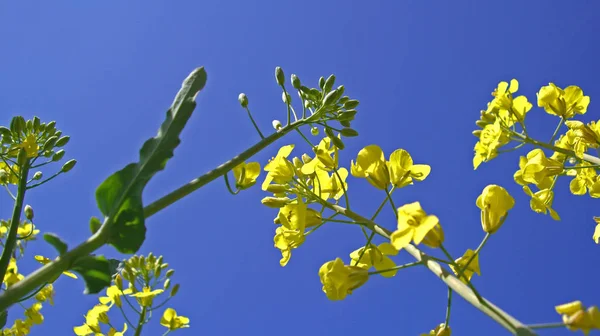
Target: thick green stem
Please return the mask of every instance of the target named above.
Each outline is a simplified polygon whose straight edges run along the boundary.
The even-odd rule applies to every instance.
[[[0,259],[0,279],[4,279],[12,255],[18,239],[17,235],[24,204],[24,199],[26,191],[29,168],[29,159],[20,169],[16,198],[14,204],[13,211],[8,233]]]
[[[110,233],[110,225],[106,225],[110,218],[106,218],[104,223],[98,231],[85,241],[55,260],[39,268],[4,292],[0,293],[0,311],[5,310],[49,280],[54,278],[71,266],[76,259],[88,255],[106,244]],[[306,122],[302,120],[284,127],[279,131],[267,137],[245,151],[214,169],[182,186],[144,208],[144,217],[148,218],[153,215],[215,179],[219,178],[239,164],[248,159],[296,128],[301,126]]]
[[[446,269],[442,267],[434,260],[413,245],[409,245],[403,249],[413,256],[417,262],[421,262],[433,273],[438,277],[451,289],[472,305],[501,325],[512,333],[522,336],[531,335],[537,335],[525,325],[487,300],[483,298],[479,300],[473,291],[450,272]],[[389,239],[392,232],[361,216],[349,210],[334,204],[327,203],[327,207],[349,218],[362,223],[371,230],[384,237]]]
[[[147,307],[144,306],[142,309],[135,332],[134,336],[140,336],[142,331],[144,322],[146,318],[146,315]]]

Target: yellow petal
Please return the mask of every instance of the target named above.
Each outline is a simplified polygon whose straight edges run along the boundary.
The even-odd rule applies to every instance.
[[[412,227],[408,226],[402,230],[398,230],[394,231],[390,237],[391,243],[395,249],[399,251],[400,250],[405,247],[409,245],[411,240],[412,240],[414,234],[414,230]]]
[[[414,238],[413,239],[415,243],[416,244],[420,244],[429,231],[431,231],[438,223],[439,225],[439,220],[436,216],[432,215],[429,215],[421,222],[415,230]]]

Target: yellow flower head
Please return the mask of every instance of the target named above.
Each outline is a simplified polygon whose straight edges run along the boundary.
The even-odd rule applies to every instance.
[[[315,158],[308,161],[301,167],[301,173],[305,175],[310,175],[314,173],[317,168],[328,171],[335,170],[338,166],[339,157],[338,156],[338,148],[332,144],[330,137],[324,137],[315,149]]]
[[[14,185],[18,184],[18,180],[19,166],[15,164],[16,165],[8,166],[4,161],[0,161],[0,171],[3,171],[2,175],[5,176],[4,179],[0,179],[0,185],[7,184],[14,184]]]
[[[462,270],[463,269],[462,275],[464,275],[459,279],[463,282],[466,283],[471,280],[473,274],[481,275],[479,263],[479,255],[477,254],[471,261],[466,269],[464,269],[465,267],[474,254],[474,250],[468,249],[463,256],[455,260],[456,265]],[[454,273],[458,276],[459,273],[455,266],[451,265],[450,266]]]
[[[580,168],[582,169],[569,170],[568,175],[575,174],[575,177],[571,180],[570,185],[570,190],[572,194],[577,195],[585,195],[589,188],[590,194],[595,193],[594,186],[597,180],[597,174],[595,169],[591,168]],[[580,164],[576,166],[581,166]]]
[[[343,261],[339,258],[322,265],[319,271],[319,276],[323,287],[323,291],[330,300],[342,300],[354,290],[364,284],[369,279],[368,271],[362,268],[355,266],[344,265]]]
[[[40,231],[39,229],[35,229],[34,225],[31,223],[22,223],[22,226],[19,226],[18,229],[17,233],[20,238],[20,239],[27,240],[33,240],[37,237],[36,236]]]
[[[112,327],[111,326],[106,336],[124,336],[125,332],[127,331],[128,327],[126,323],[124,323],[124,326],[122,331],[118,331]]]
[[[160,322],[162,326],[166,327],[170,330],[174,330],[184,328],[189,328],[189,318],[182,316],[178,316],[175,310],[171,308],[167,308],[163,314]]]
[[[600,312],[597,307],[593,306],[586,310],[581,301],[575,301],[560,305],[555,307],[557,313],[562,315],[563,323],[566,324],[568,329],[572,331],[581,330],[587,336],[592,329],[600,329]]]
[[[451,330],[449,326],[447,326],[443,323],[439,324],[436,328],[432,330],[427,334],[422,334],[419,336],[451,336]]]
[[[38,302],[36,302],[29,308],[25,310],[26,321],[28,321],[32,324],[39,324],[43,323],[44,319],[43,315],[40,313],[41,307],[42,309],[42,304]]]
[[[312,227],[322,223],[321,213],[316,210],[307,207],[305,203],[301,201],[297,201],[289,204],[279,209],[278,217],[274,219],[275,224],[280,224],[289,229],[294,229],[303,230],[306,228]]]
[[[515,202],[512,196],[503,188],[497,185],[487,185],[484,189],[481,195],[477,198],[476,203],[477,207],[481,209],[481,221],[483,229],[486,233],[493,233],[497,231],[503,223],[509,210],[514,207]]]
[[[549,213],[551,217],[555,220],[560,220],[558,213],[552,208],[553,196],[553,191],[549,189],[543,189],[535,193],[527,186],[523,186],[524,192],[532,198],[530,202],[530,206],[533,211],[537,213],[542,213],[544,214]]]
[[[106,289],[106,296],[102,297],[99,298],[100,303],[107,305],[111,308],[114,303],[117,307],[122,307],[121,297],[122,295],[127,294],[131,294],[132,290],[129,288],[125,289],[122,291],[115,285],[111,286]]]
[[[296,229],[287,229],[282,226],[276,229],[274,240],[274,246],[281,251],[282,257],[279,264],[283,267],[288,263],[291,257],[291,250],[297,248],[302,245],[305,240],[304,232]]]
[[[521,178],[524,182],[538,185],[542,185],[548,181],[550,177],[560,174],[563,170],[563,163],[556,160],[547,158],[542,149],[536,148],[528,153],[524,162],[519,162],[524,164],[521,169]]]
[[[338,168],[337,173],[333,172],[330,177],[328,172],[317,167],[313,175],[313,193],[324,200],[328,199],[331,197],[337,200],[341,198],[348,189],[348,184],[346,180],[348,173],[347,169],[343,168]]]
[[[541,88],[537,95],[537,103],[539,107],[543,107],[545,111],[549,114],[558,116],[564,119],[569,119],[575,116],[575,114],[585,114],[590,101],[590,96],[584,96],[581,88],[577,86],[569,86],[563,90],[552,83],[548,85]]]
[[[236,187],[241,190],[249,188],[255,184],[257,179],[260,174],[260,164],[257,162],[253,162],[247,163],[243,162],[232,169],[236,183]]]
[[[48,284],[42,288],[35,296],[35,299],[42,303],[47,301],[52,305],[54,304],[53,300],[55,293],[53,289],[53,285],[52,284]]]
[[[38,143],[37,144],[37,139],[35,134],[28,134],[22,142],[13,146],[12,149],[20,148],[24,149],[26,153],[28,158],[33,158],[38,156],[38,151],[39,153],[40,147]]]
[[[572,131],[575,136],[579,138],[586,143],[589,147],[594,148],[598,148],[600,144],[600,130],[599,126],[593,121],[587,125],[580,121],[574,120],[569,120],[564,123]]]
[[[144,287],[141,292],[139,292],[129,295],[137,298],[140,305],[144,307],[148,307],[152,306],[153,299],[158,295],[164,292],[163,291],[162,289],[157,289],[153,290],[149,287]]]
[[[352,264],[358,267],[368,270],[372,267],[379,271],[390,269],[397,265],[387,256],[392,255],[397,255],[398,251],[389,243],[383,243],[378,246],[370,245],[367,247],[362,247],[352,252],[350,256],[352,260]],[[397,270],[390,270],[392,271],[380,273],[383,277],[391,277],[396,276]]]
[[[518,92],[519,84],[516,79],[512,79],[510,84],[504,81],[500,82],[495,90],[492,94],[495,98],[488,104],[488,108],[485,114],[497,114],[504,123],[510,128],[515,122],[523,122],[526,114],[532,107],[532,105],[525,96],[519,96],[513,99],[514,93]]]
[[[499,119],[498,119],[492,124],[487,124],[482,131],[480,135],[479,140],[474,147],[475,153],[473,160],[474,169],[476,169],[481,163],[490,161],[498,155],[497,150],[509,142],[510,140],[509,136],[503,131]]]
[[[418,181],[422,181],[430,174],[431,168],[429,165],[421,164],[413,164],[413,159],[407,151],[403,149],[398,149],[390,155],[388,166],[391,182],[397,189],[413,183],[413,179]]]
[[[295,166],[287,158],[293,149],[295,145],[288,145],[280,148],[276,156],[265,165],[264,170],[268,172],[262,185],[262,190],[267,190],[267,188],[272,181],[278,184],[284,184],[290,182],[294,178],[295,174]]]
[[[397,230],[393,232],[390,238],[391,240],[391,244],[398,250],[408,246],[412,240],[416,244],[420,244],[425,238],[428,233],[437,225],[439,225],[439,219],[433,215],[427,215],[418,201],[413,203],[407,204],[398,208],[398,221]]]
[[[390,178],[387,165],[384,154],[380,147],[376,145],[369,145],[360,150],[357,156],[356,163],[351,162],[351,174],[356,177],[365,178],[374,186],[379,189],[385,190],[390,183]]]
[[[107,313],[109,311],[109,307],[105,305],[99,304],[88,311],[86,315],[86,320],[84,324],[73,328],[76,335],[81,336],[85,336],[94,333],[100,333],[100,323],[109,324],[109,319]]]

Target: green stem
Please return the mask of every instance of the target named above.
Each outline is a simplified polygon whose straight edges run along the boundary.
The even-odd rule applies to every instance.
[[[228,174],[226,173],[222,176],[224,176],[225,183],[228,190],[232,195],[236,195],[238,194],[240,190],[238,189],[235,191],[234,192],[231,186],[228,178]]]
[[[134,336],[140,336],[146,316],[146,313],[147,307],[144,306],[142,309],[135,332]]]
[[[564,323],[546,323],[544,324],[532,324],[527,326],[531,329],[541,329],[560,328],[564,328],[568,326]]]
[[[118,306],[123,316],[130,328],[134,328],[134,326],[129,319],[126,314],[123,308],[122,309],[122,304]]]
[[[398,214],[397,209],[395,205],[391,196],[391,193],[387,190],[387,186],[385,190],[386,194],[386,195],[389,200],[391,206],[392,206],[396,219],[398,219]]]
[[[448,294],[447,307],[445,321],[445,326],[448,327],[449,327],[450,315],[451,311],[452,299],[452,294],[453,292],[451,288],[449,286],[448,288]]]
[[[484,238],[473,254],[467,262],[464,267],[462,267],[461,273],[465,271],[468,267],[470,264],[479,253],[482,248],[484,247],[488,240],[491,235],[490,233],[486,233],[485,237]]]
[[[24,165],[20,168],[17,192],[16,198],[14,204],[12,216],[5,244],[0,259],[0,279],[4,279],[11,257],[16,245],[18,229],[24,204],[29,168],[29,160],[27,160]],[[42,284],[40,283],[33,287],[36,288]]]
[[[27,185],[27,189],[31,189],[37,187],[46,183],[50,181],[55,178],[62,173],[62,170],[61,170],[45,180],[41,182],[28,186]]]
[[[265,138],[263,134],[260,130],[253,117],[248,107],[246,106],[245,108],[250,119],[255,129],[258,133],[262,140],[263,139]]]
[[[561,119],[554,132],[549,142],[551,144],[553,144],[554,141],[558,133],[558,132],[562,126],[565,122],[565,119],[561,117]]]
[[[519,332],[519,336],[533,335],[537,335],[525,325],[484,298],[479,299],[470,287],[466,285],[450,272],[432,259],[413,245],[409,245],[403,249],[415,258],[417,262],[422,262],[425,266],[455,292],[476,308],[484,313],[513,334]],[[330,209],[358,222],[364,222],[366,227],[389,240],[392,232],[365,218],[349,210],[334,204],[323,202]]]
[[[401,265],[396,266],[388,269],[374,271],[367,274],[371,275],[374,275],[387,272],[401,270],[399,269],[403,269],[424,264],[421,262],[411,262],[413,263],[409,263]]]
[[[316,148],[315,147],[312,143],[303,133],[298,127],[296,130],[301,136],[309,145],[311,148],[312,149]],[[316,157],[315,158],[316,160]]]
[[[359,263],[366,252],[367,249],[370,245],[373,238],[375,234],[375,231],[372,231],[368,238],[366,243],[360,254],[358,259],[355,261],[354,266],[358,265],[358,263]]]

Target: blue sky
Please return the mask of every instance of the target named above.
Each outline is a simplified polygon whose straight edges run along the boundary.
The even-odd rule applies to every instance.
[[[247,93],[254,115],[263,131],[271,130],[271,119],[284,119],[285,109],[272,73],[277,65],[315,87],[319,77],[334,73],[349,95],[362,101],[353,126],[361,135],[347,141],[340,161],[347,166],[363,146],[378,143],[387,154],[400,147],[409,151],[416,162],[433,166],[428,180],[395,193],[396,205],[419,200],[427,211],[438,215],[446,232],[446,246],[456,256],[476,247],[483,236],[475,200],[487,183],[505,186],[517,201],[507,222],[483,250],[480,261],[482,276],[473,281],[484,296],[526,324],[559,321],[554,305],[581,298],[587,305],[600,304],[597,280],[598,247],[592,240],[596,200],[568,193],[568,179],[559,179],[554,206],[564,220],[559,222],[531,212],[527,195],[511,179],[523,150],[505,155],[472,171],[473,125],[498,82],[518,78],[521,92],[533,102],[537,89],[551,81],[560,86],[579,85],[592,100],[584,121],[597,120],[596,101],[600,95],[597,72],[598,52],[597,15],[600,5],[592,1],[491,1],[308,1],[304,2],[184,1],[73,2],[0,3],[0,125],[7,125],[13,114],[52,120],[72,139],[66,155],[79,161],[72,173],[28,194],[40,230],[57,232],[72,246],[89,236],[89,216],[99,216],[93,191],[107,176],[135,159],[143,140],[154,135],[183,79],[195,66],[206,66],[208,83],[198,98],[198,106],[183,135],[183,142],[165,171],[152,180],[144,196],[147,203],[224,162],[259,139],[236,100],[239,92]],[[174,269],[182,291],[172,302],[178,312],[191,318],[192,328],[175,333],[182,335],[304,335],[308,334],[355,335],[390,333],[415,336],[444,321],[447,289],[427,269],[407,269],[391,279],[375,277],[343,302],[327,301],[316,273],[323,262],[347,255],[365,242],[358,228],[331,223],[309,238],[283,270],[279,265],[280,252],[273,245],[275,211],[259,204],[264,194],[257,186],[232,197],[219,179],[148,220],[149,233],[141,252],[162,254]],[[64,278],[56,282],[56,304],[43,309],[47,322],[33,330],[33,335],[67,335],[97,299],[83,296],[83,282]],[[456,298],[451,323],[455,335],[503,335],[507,332],[465,302]],[[355,211],[369,216],[385,196],[362,180],[351,178],[349,194]],[[527,118],[531,133],[547,142],[558,120],[535,107]],[[296,156],[310,150],[292,135],[254,157],[263,165],[284,144],[297,143]],[[30,253],[52,255],[52,249],[40,241],[30,245]],[[8,196],[0,195],[0,217],[8,218],[11,207]],[[390,207],[377,220],[390,229],[395,226]],[[162,335],[157,316],[143,335]],[[548,330],[544,335],[565,335],[567,330]],[[401,252],[397,262],[410,262],[409,256]],[[102,252],[116,257],[114,249],[105,247]],[[24,263],[23,270],[36,265]]]

